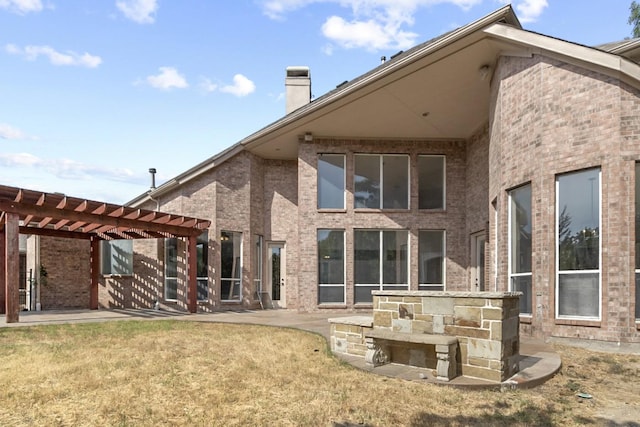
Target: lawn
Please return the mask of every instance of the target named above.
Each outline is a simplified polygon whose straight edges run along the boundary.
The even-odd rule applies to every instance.
[[[386,378],[356,370],[331,356],[322,337],[301,331],[249,325],[166,321],[135,321],[0,329],[0,425],[92,425],[144,426],[171,425],[240,425],[371,426],[468,425],[615,425],[606,422],[638,421],[634,416],[640,415],[640,356],[597,353],[575,348],[557,347],[565,362],[562,372],[542,386],[531,390],[503,391],[473,391]],[[576,397],[579,392],[591,394],[591,399]]]

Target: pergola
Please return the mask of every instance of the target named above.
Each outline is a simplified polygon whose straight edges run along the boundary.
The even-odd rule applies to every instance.
[[[0,313],[5,312],[7,323],[19,322],[19,234],[46,236],[90,240],[90,256],[91,268],[90,299],[89,308],[98,309],[98,288],[100,269],[99,244],[101,240],[128,239],[187,238],[187,278],[188,282],[187,305],[190,312],[195,313],[197,309],[196,244],[198,236],[209,227],[211,222],[207,220],[95,201],[71,197],[57,193],[48,193],[0,185],[0,270]]]

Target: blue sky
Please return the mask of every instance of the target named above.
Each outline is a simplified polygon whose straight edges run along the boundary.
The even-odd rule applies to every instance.
[[[158,185],[285,115],[283,99],[285,68],[293,64],[311,67],[312,93],[317,97],[378,65],[382,55],[388,56],[481,17],[509,2],[495,0],[0,0],[0,184],[123,204],[149,189],[148,167],[156,167]],[[524,28],[589,46],[630,37],[628,21],[630,0],[518,0],[511,2]]]

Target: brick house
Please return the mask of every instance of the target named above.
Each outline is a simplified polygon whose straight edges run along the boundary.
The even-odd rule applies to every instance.
[[[371,309],[371,290],[521,291],[521,333],[537,337],[564,337],[640,343],[639,260],[636,232],[640,220],[636,215],[640,190],[640,39],[588,47],[524,30],[509,5],[479,20],[396,55],[369,72],[312,101],[310,69],[290,66],[286,74],[287,115],[167,182],[132,200],[130,206],[210,219],[212,227],[199,239],[198,311],[257,308],[262,305],[308,311],[329,310],[351,312]],[[105,274],[100,287],[100,303],[105,306],[186,308],[185,243],[179,239],[135,241],[132,246],[132,274]]]

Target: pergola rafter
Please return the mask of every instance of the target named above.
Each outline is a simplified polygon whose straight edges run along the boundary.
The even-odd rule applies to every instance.
[[[196,290],[197,286],[195,262],[196,237],[210,226],[210,221],[201,219],[66,196],[58,193],[48,193],[0,185],[0,262],[0,311],[6,312],[7,322],[17,322],[19,306],[18,295],[18,268],[19,250],[16,237],[20,234],[91,240],[91,308],[98,308],[97,294],[99,257],[97,243],[101,240],[167,238],[183,238],[187,239],[188,275],[188,291],[187,304],[191,313],[196,311]]]

